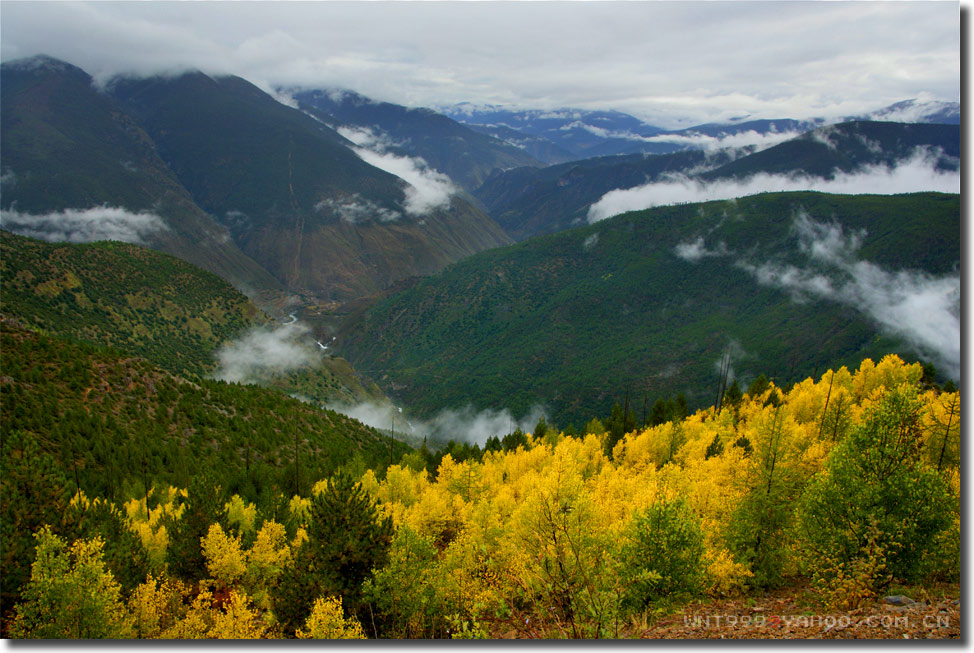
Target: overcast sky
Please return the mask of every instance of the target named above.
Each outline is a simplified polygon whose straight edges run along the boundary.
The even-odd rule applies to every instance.
[[[956,2],[655,2],[110,2],[72,3],[0,1],[0,55],[3,61],[44,53],[70,61],[102,79],[119,72],[152,73],[195,67],[209,73],[235,73],[267,89],[274,84],[347,87],[374,98],[412,106],[440,106],[464,101],[541,108],[619,109],[667,127],[747,116],[765,118],[841,117],[871,110],[908,98],[960,101],[960,5]]]

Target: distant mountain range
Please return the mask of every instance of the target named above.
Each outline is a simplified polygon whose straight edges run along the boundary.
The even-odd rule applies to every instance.
[[[640,153],[660,154],[685,149],[710,149],[725,145],[730,147],[746,141],[739,136],[748,135],[751,142],[766,137],[785,139],[827,124],[824,119],[800,120],[791,119],[759,120],[745,117],[724,123],[708,123],[677,130],[669,130],[646,123],[630,115],[614,111],[589,111],[574,109],[540,110],[515,110],[490,105],[480,106],[466,103],[442,108],[445,114],[471,128],[518,146],[545,164],[555,164],[575,160],[610,155]],[[960,105],[956,103],[907,100],[867,114],[848,117],[836,122],[856,120],[876,120],[917,123],[960,124]]]
[[[520,240],[588,224],[590,206],[611,191],[672,179],[695,180],[702,184],[725,180],[738,180],[758,175],[803,175],[827,179],[841,173],[853,173],[874,166],[891,166],[920,152],[932,153],[935,168],[957,170],[960,162],[960,129],[958,125],[875,122],[850,122],[817,128],[763,150],[752,147],[723,149],[710,152],[699,149],[689,149],[662,155],[640,154],[593,158],[540,168],[528,167],[497,173],[485,182],[475,193],[494,218],[512,238]]]

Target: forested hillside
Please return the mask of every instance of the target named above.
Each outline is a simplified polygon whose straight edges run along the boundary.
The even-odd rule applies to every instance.
[[[139,356],[174,374],[257,382],[321,403],[338,401],[352,403],[383,396],[375,385],[357,375],[346,361],[321,350],[308,332],[283,330],[225,280],[176,258],[140,246],[117,242],[82,244],[51,244],[0,231],[0,273],[3,279],[2,313],[49,334],[107,346]],[[263,350],[276,344],[279,350],[271,354]],[[282,365],[289,357],[295,360],[289,365]]]
[[[724,356],[744,385],[763,372],[785,385],[836,362],[851,365],[895,351],[917,359],[916,335],[877,321],[889,307],[913,293],[922,293],[931,279],[956,279],[959,250],[960,206],[957,195],[842,196],[813,193],[761,194],[732,201],[663,207],[619,216],[601,223],[482,253],[377,304],[341,335],[339,350],[361,369],[382,369],[387,376],[377,380],[415,410],[428,413],[472,403],[478,409],[508,405],[517,415],[541,404],[557,424],[579,426],[629,397],[633,409],[683,393],[692,408],[714,402]],[[921,342],[919,354],[932,358],[938,353]],[[895,290],[899,281],[914,279],[917,285]],[[952,367],[938,359],[934,363],[950,374]]]
[[[131,355],[26,330],[16,320],[2,319],[3,376],[0,380],[0,411],[3,415],[3,558],[5,603],[29,574],[31,534],[44,524],[60,518],[68,499],[77,489],[115,501],[143,495],[149,487],[190,486],[195,478],[205,478],[266,507],[278,492],[305,493],[315,480],[340,468],[363,469],[397,461],[409,448],[345,416],[292,399],[274,390],[202,379],[186,380]]]
[[[136,353],[171,372],[204,375],[213,371],[217,348],[250,327],[268,323],[268,317],[223,279],[174,257],[122,242],[103,242],[81,245],[47,243],[0,231],[0,275],[3,279],[2,313],[49,332]]]
[[[937,584],[959,582],[959,395],[931,384],[920,367],[891,356],[853,371],[841,367],[783,390],[761,377],[747,390],[686,418],[632,431],[613,445],[597,424],[577,439],[550,429],[459,461],[448,455],[432,470],[413,454],[380,473],[370,470],[318,479],[321,469],[305,469],[299,497],[283,482],[274,500],[252,503],[245,491],[214,474],[196,477],[187,488],[161,486],[112,499],[74,492],[71,464],[58,469],[42,439],[19,433],[4,449],[4,534],[22,545],[35,528],[36,560],[16,606],[4,612],[10,637],[207,638],[640,637],[662,618],[683,612],[684,633],[697,633],[693,600],[739,598],[734,629],[708,626],[707,635],[778,637],[793,635],[791,608],[820,618],[805,637],[943,637],[960,633],[956,591]],[[877,609],[877,598],[892,591],[907,592],[920,601],[897,595],[903,609],[894,614]],[[4,546],[5,571],[27,563],[29,551]],[[801,605],[763,597],[784,587],[800,587]],[[33,336],[9,329],[5,339],[32,340]],[[137,471],[140,448],[136,439],[130,467]]]

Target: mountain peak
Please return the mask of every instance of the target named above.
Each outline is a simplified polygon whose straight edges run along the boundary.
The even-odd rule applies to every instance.
[[[6,71],[15,71],[45,73],[70,74],[82,75],[89,79],[92,77],[80,68],[57,58],[44,54],[39,54],[34,56],[9,61],[2,64],[2,69]]]

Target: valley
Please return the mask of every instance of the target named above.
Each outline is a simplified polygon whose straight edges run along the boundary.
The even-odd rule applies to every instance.
[[[195,70],[103,77],[47,55],[2,63],[2,192],[0,196],[0,390],[4,638],[481,638],[776,637],[780,630],[719,631],[698,624],[715,610],[813,610],[829,615],[888,614],[883,599],[906,593],[918,616],[937,608],[954,621],[942,630],[906,627],[895,632],[957,637],[959,564],[962,201],[960,105],[909,100],[844,118],[739,119],[668,129],[616,110],[534,109],[464,103],[424,108],[376,100],[350,89],[281,84]],[[791,637],[849,635],[813,629],[790,629]]]

